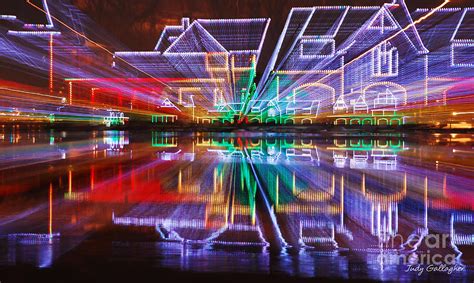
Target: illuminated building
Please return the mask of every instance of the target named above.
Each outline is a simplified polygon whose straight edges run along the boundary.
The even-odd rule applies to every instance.
[[[166,25],[152,51],[116,51],[125,49],[102,30],[93,30],[85,15],[72,5],[42,1],[30,5],[45,14],[44,24],[25,23],[14,15],[1,16],[0,58],[23,70],[31,69],[40,76],[48,77],[48,94],[37,91],[28,91],[29,96],[40,97],[42,102],[53,102],[70,114],[80,110],[69,106],[94,108],[92,112],[112,108],[125,113],[133,113],[154,123],[165,124],[178,123],[219,124],[252,123],[296,124],[332,123],[338,125],[394,126],[410,123],[424,123],[461,128],[470,128],[472,113],[469,108],[472,40],[469,34],[471,8],[445,8],[446,2],[435,9],[418,9],[410,14],[403,0],[397,0],[377,6],[322,6],[294,8],[289,12],[285,25],[268,61],[264,62],[261,55],[270,20],[266,18],[240,19],[181,19],[180,25]],[[38,108],[43,119],[60,110],[45,110],[46,106]],[[21,113],[33,112],[31,104],[23,103],[19,109]],[[257,78],[257,65],[264,66],[264,73]],[[103,44],[94,37],[103,34],[107,44]],[[19,88],[9,88],[9,92],[19,94]],[[110,113],[95,113],[103,117]]]
[[[87,107],[93,104],[93,100],[90,96],[90,89],[78,88],[74,81],[63,80],[67,78],[126,77],[128,74],[116,70],[110,67],[111,59],[107,53],[97,45],[90,44],[84,37],[100,30],[96,28],[92,29],[85,15],[72,5],[63,2],[42,1],[31,1],[31,5],[25,3],[32,11],[39,9],[44,17],[43,23],[29,23],[14,15],[6,15],[0,16],[0,60],[13,70],[2,84],[2,94],[14,99],[2,99],[0,106],[7,110],[15,106],[21,114],[20,118],[43,121],[48,119],[52,122],[68,120],[101,124],[105,117],[109,117],[109,113],[105,108],[116,107],[117,103],[107,103],[102,99],[98,99],[94,108]],[[110,38],[109,44],[119,46],[117,42]],[[47,79],[47,89],[41,87],[42,83]],[[28,78],[30,82],[24,83]]]
[[[330,117],[336,123],[349,124],[387,125],[404,124],[403,116],[397,114],[397,110],[410,108],[410,104],[415,103],[419,94],[418,84],[423,82],[425,75],[423,66],[424,56],[428,52],[415,27],[405,28],[413,22],[403,0],[395,3],[387,3],[381,6],[362,7],[338,6],[318,6],[310,8],[294,8],[290,13],[285,27],[257,91],[260,99],[275,99],[282,109],[287,109],[282,114],[281,123],[312,123],[319,118]]]
[[[354,169],[392,170],[397,170],[397,157],[398,153],[408,149],[402,140],[398,139],[376,139],[378,140],[370,139],[334,139],[334,146],[326,148],[333,151],[334,166],[338,168],[346,168],[346,160],[349,159],[349,168]]]
[[[472,93],[472,77],[474,73],[474,65],[472,64],[474,49],[472,33],[470,32],[472,24],[470,19],[474,13],[473,8],[445,8],[435,11],[424,9],[418,9],[412,14],[415,20],[427,12],[434,12],[429,18],[421,22],[417,27],[421,37],[426,46],[430,51],[426,64],[427,71],[425,83],[425,105],[429,106],[426,112],[432,117],[434,123],[443,125],[454,124],[454,121],[467,122],[466,127],[472,127],[471,112],[469,105]],[[440,117],[440,109],[449,112]]]
[[[198,123],[233,122],[234,115],[239,115],[249,94],[253,84],[257,65],[270,19],[198,19],[191,22],[189,18],[182,18],[181,25],[165,27],[153,51],[141,52],[116,52],[114,57],[122,59],[157,79],[157,92],[154,98],[158,112],[171,110],[175,111],[174,115],[184,112],[188,115],[187,119]],[[116,68],[128,68],[126,64],[116,61]],[[167,122],[167,118],[158,115],[156,119]]]

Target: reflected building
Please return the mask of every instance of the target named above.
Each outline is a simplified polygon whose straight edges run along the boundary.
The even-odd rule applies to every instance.
[[[392,170],[397,170],[397,153],[408,149],[403,140],[395,138],[377,139],[334,139],[334,146],[329,147],[327,148],[333,152],[334,165],[338,168],[345,168],[346,166],[347,160],[349,160],[349,168],[354,169]]]
[[[281,136],[244,136],[233,134],[208,134],[200,133],[184,136],[173,132],[153,133],[144,153],[134,152],[133,156],[108,156],[109,145],[115,149],[132,150],[133,146],[127,144],[127,132],[105,132],[103,137],[94,133],[91,141],[75,144],[80,148],[84,147],[93,158],[86,167],[65,165],[53,185],[54,190],[46,208],[33,205],[17,208],[26,213],[8,223],[2,218],[2,229],[8,236],[8,253],[1,260],[13,262],[28,262],[22,255],[26,245],[35,245],[38,255],[33,257],[38,266],[46,266],[60,255],[62,245],[76,245],[90,232],[107,227],[121,236],[134,235],[152,238],[156,245],[154,251],[159,252],[163,249],[173,252],[182,251],[190,257],[201,248],[217,253],[226,250],[250,250],[264,257],[267,251],[275,247],[275,237],[283,243],[283,249],[300,251],[298,259],[316,263],[313,253],[323,253],[339,264],[348,264],[337,260],[339,252],[347,252],[361,257],[377,269],[387,272],[399,265],[394,261],[378,261],[382,255],[395,256],[416,253],[420,255],[428,252],[425,242],[429,235],[448,235],[448,248],[436,250],[440,255],[455,253],[458,261],[469,259],[472,248],[469,194],[464,193],[462,199],[455,198],[464,190],[459,184],[470,184],[468,179],[443,172],[430,171],[416,165],[416,161],[404,162],[405,158],[412,157],[412,147],[395,137],[360,140],[356,138],[316,138]],[[396,155],[396,166],[375,166],[374,154],[383,150],[382,156]],[[121,161],[111,168],[108,163],[91,164],[102,154]],[[344,168],[340,168],[334,159],[335,152],[348,157]],[[134,165],[126,166],[126,160],[133,160]],[[62,145],[60,133],[55,144]],[[19,193],[29,189],[11,188]],[[78,239],[73,244],[68,241],[70,237]],[[48,136],[42,142],[50,146]],[[100,150],[93,152],[96,144]]]

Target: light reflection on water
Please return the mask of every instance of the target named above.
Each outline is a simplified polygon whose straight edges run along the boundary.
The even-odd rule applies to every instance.
[[[104,257],[118,263],[135,262],[163,268],[209,272],[281,273],[286,275],[387,280],[409,280],[417,277],[415,272],[405,272],[406,264],[389,260],[398,255],[407,256],[429,254],[452,255],[464,271],[451,273],[452,279],[472,275],[474,234],[473,212],[474,200],[472,172],[474,166],[471,135],[455,135],[321,136],[305,136],[250,133],[181,133],[104,131],[91,133],[46,131],[33,128],[26,130],[4,128],[1,133],[0,170],[1,177],[0,196],[1,265],[31,264],[42,268],[71,263],[80,264],[79,255]],[[446,244],[430,248],[420,238],[447,235]],[[424,273],[421,278],[444,277],[447,273]]]

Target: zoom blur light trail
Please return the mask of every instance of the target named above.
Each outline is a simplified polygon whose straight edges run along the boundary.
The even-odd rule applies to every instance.
[[[73,28],[68,25],[64,22],[57,18],[51,15],[49,11],[48,6],[47,0],[43,0],[43,5],[45,6],[45,10],[31,2],[31,0],[26,0],[28,4],[39,10],[44,13],[48,18],[48,20],[51,24],[53,19],[77,35],[85,39],[94,45],[108,53],[108,54],[113,55],[113,52],[112,52],[102,45],[90,39],[86,36],[77,31]],[[144,72],[148,77],[149,76],[155,80],[160,83],[162,83],[161,81],[151,76]],[[51,34],[51,38],[50,42],[51,46],[52,46],[52,36]],[[122,60],[123,62],[129,64],[124,60]],[[143,72],[139,69],[137,69],[138,71]],[[50,52],[53,53],[53,51]]]
[[[290,11],[283,30],[268,62],[262,61],[262,50],[271,21],[267,18],[231,19],[197,19],[183,18],[178,25],[166,25],[152,51],[119,51],[127,49],[88,20],[86,16],[73,6],[43,0],[41,6],[27,0],[28,5],[45,14],[46,24],[23,23],[15,16],[4,15],[2,19],[9,23],[5,37],[0,44],[0,54],[5,54],[21,71],[32,70],[32,74],[48,80],[48,91],[38,91],[64,98],[71,111],[85,112],[96,109],[118,111],[133,115],[135,119],[146,119],[154,123],[212,124],[270,123],[278,125],[328,123],[345,125],[398,126],[409,123],[431,124],[440,127],[472,127],[472,115],[452,115],[453,112],[466,113],[472,104],[472,57],[474,52],[469,31],[471,24],[467,20],[474,12],[471,8],[445,8],[450,2],[446,1],[432,9],[419,9],[410,12],[403,0],[397,0],[377,6],[322,6],[294,8]],[[265,67],[262,75],[258,74],[259,65]],[[47,55],[49,65],[43,62]]]
[[[444,8],[449,1],[444,2],[434,9],[420,9],[411,14],[402,0],[380,6],[359,7],[355,6],[325,6],[309,8],[295,8],[291,11],[277,47],[260,83],[253,101],[254,106],[265,100],[267,106],[264,115],[250,107],[245,112],[257,122],[266,121],[284,124],[309,124],[319,121],[329,121],[348,125],[357,124],[381,125],[426,122],[439,125],[448,121],[446,114],[450,112],[450,108],[467,106],[470,100],[446,103],[454,97],[467,97],[470,93],[467,85],[471,85],[465,74],[473,72],[468,68],[461,69],[465,64],[455,66],[449,63],[456,54],[452,52],[450,38],[455,36],[460,27],[470,25],[463,21],[463,15],[470,9]],[[458,57],[467,59],[470,53],[466,50],[459,50],[464,52]],[[431,114],[427,109],[436,107],[438,116]],[[432,83],[436,80],[443,81],[442,85]],[[464,89],[455,90],[455,86],[462,87],[464,83]],[[279,47],[286,39],[285,48]],[[440,33],[440,28],[449,25]],[[446,95],[446,90],[452,90],[450,94]],[[440,40],[431,40],[437,36]],[[445,15],[452,15],[448,20]]]

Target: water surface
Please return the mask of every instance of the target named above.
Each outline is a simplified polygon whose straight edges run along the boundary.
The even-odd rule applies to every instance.
[[[271,274],[286,276],[384,280],[443,279],[472,282],[474,231],[473,135],[467,134],[389,134],[383,135],[359,134],[331,136],[258,133],[203,133],[103,131],[86,132],[45,130],[38,127],[4,126],[0,133],[0,265],[4,267],[25,266],[53,269],[68,265],[83,269],[98,263],[121,267],[129,264],[158,270]],[[436,267],[446,262],[452,271],[427,271],[434,261]],[[409,265],[415,267],[419,263],[424,272],[406,270]]]

